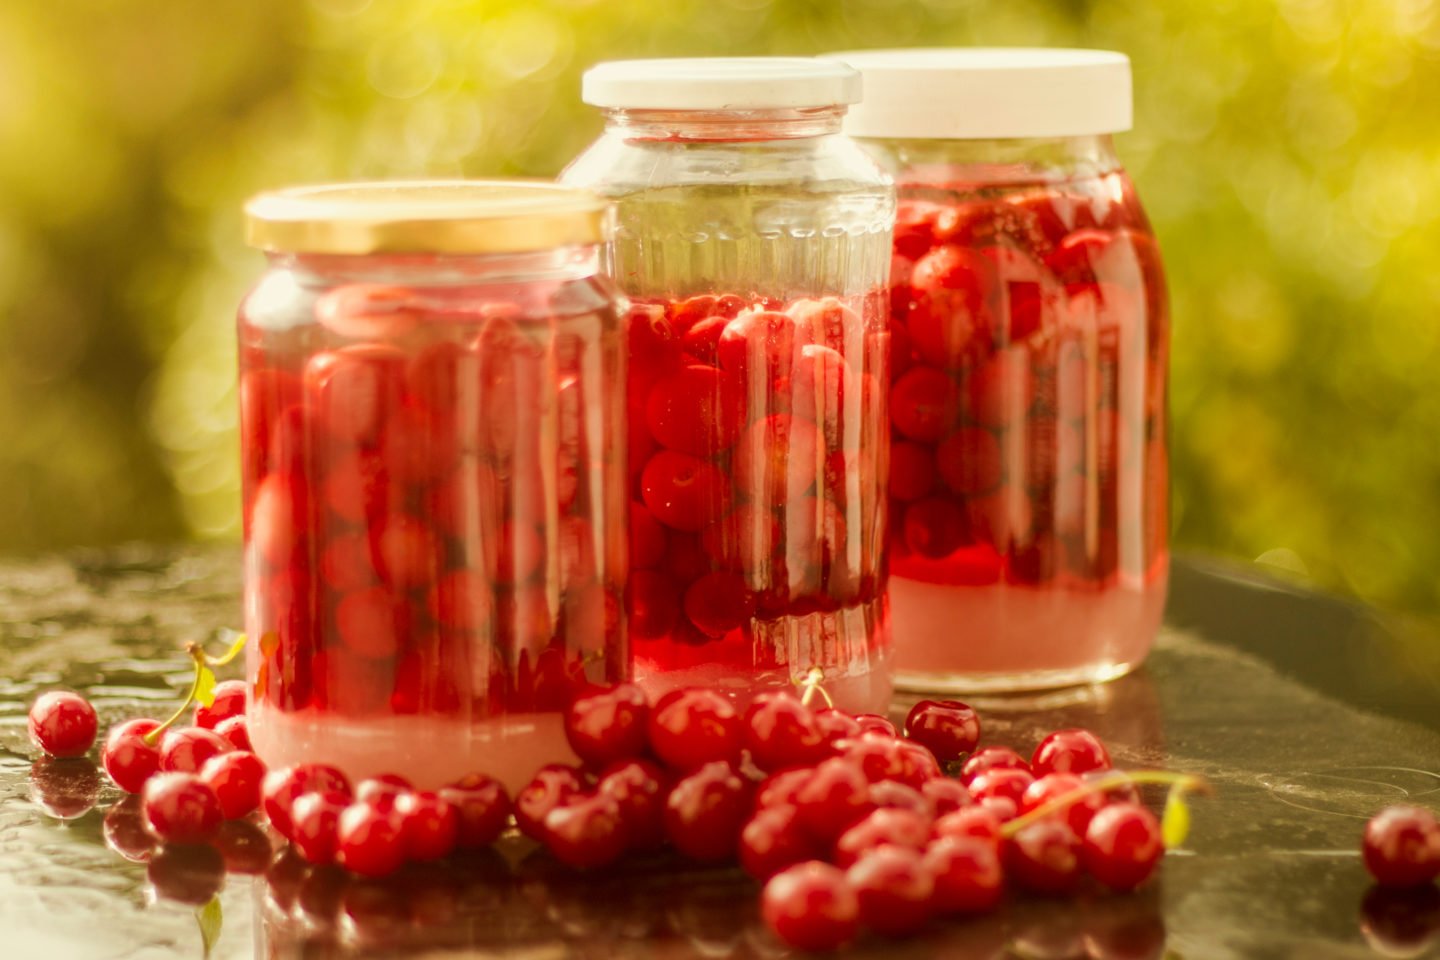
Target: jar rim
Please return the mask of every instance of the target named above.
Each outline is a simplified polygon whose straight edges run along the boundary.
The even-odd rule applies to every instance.
[[[400,180],[318,184],[288,187],[258,194],[245,203],[247,244],[268,252],[365,255],[383,253],[446,253],[461,254],[516,253],[603,242],[609,237],[611,219],[608,202],[588,191],[546,181],[513,179],[509,180]]]

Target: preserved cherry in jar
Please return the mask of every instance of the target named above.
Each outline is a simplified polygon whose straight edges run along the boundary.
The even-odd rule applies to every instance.
[[[353,778],[395,771],[426,788],[481,769],[519,785],[544,761],[571,761],[559,714],[579,686],[629,675],[623,620],[624,573],[623,352],[616,297],[597,269],[607,219],[603,200],[548,184],[444,181],[299,188],[261,195],[247,206],[250,242],[268,253],[271,268],[244,301],[238,320],[251,737],[268,765],[317,760],[338,766]]]
[[[1140,663],[1161,623],[1168,574],[1166,406],[1169,318],[1162,266],[1154,235],[1109,136],[1130,126],[1130,73],[1126,57],[1097,51],[968,49],[859,52],[835,55],[863,71],[867,98],[846,123],[896,178],[899,198],[889,305],[893,347],[889,382],[892,441],[889,483],[892,612],[896,638],[897,683],[907,688],[960,691],[1032,689],[1113,678]]]
[[[654,691],[698,683],[718,686],[742,698],[762,688],[819,679],[836,702],[859,709],[882,709],[890,696],[884,500],[888,350],[884,280],[889,257],[893,194],[879,167],[839,130],[845,106],[858,97],[858,76],[844,65],[796,59],[622,61],[596,67],[585,76],[584,100],[606,110],[606,131],[561,177],[615,200],[618,220],[608,268],[632,304],[627,323],[628,516],[630,541],[629,624],[637,680]]]

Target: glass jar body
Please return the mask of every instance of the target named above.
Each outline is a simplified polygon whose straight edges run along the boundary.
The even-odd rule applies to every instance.
[[[520,786],[540,763],[570,760],[558,713],[584,682],[623,679],[629,669],[620,599],[624,589],[623,462],[613,452],[623,441],[623,358],[617,297],[598,272],[598,248],[589,246],[526,254],[471,256],[278,256],[239,310],[239,348],[245,544],[245,626],[248,634],[252,740],[270,766],[306,760],[332,763],[354,778],[395,771],[428,788],[480,770]]]
[[[654,693],[691,683],[717,686],[743,698],[761,689],[818,679],[837,703],[859,710],[882,710],[890,698],[884,497],[887,443],[885,382],[888,357],[884,288],[893,219],[893,191],[873,160],[839,132],[839,109],[807,111],[612,113],[605,135],[564,172],[562,180],[614,199],[618,218],[608,268],[632,304],[627,331],[628,483],[632,574],[628,601],[636,678]]]
[[[1144,659],[1159,629],[1168,576],[1166,405],[1169,321],[1162,265],[1153,233],[1107,136],[1047,140],[953,141],[865,141],[895,177],[900,200],[892,268],[891,469],[892,614],[897,637],[897,682],[905,688],[956,692],[1026,690],[1103,680],[1123,674]]]

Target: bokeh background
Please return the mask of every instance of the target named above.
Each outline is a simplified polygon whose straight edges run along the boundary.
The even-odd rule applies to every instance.
[[[1173,417],[1176,543],[1257,562],[1432,622],[1440,622],[1440,165],[1440,1],[1408,0],[503,0],[6,0],[0,4],[0,552],[22,554],[135,539],[234,538],[239,534],[233,310],[263,261],[241,244],[240,203],[253,191],[290,182],[407,175],[553,175],[597,133],[599,118],[578,101],[579,72],[599,59],[658,55],[799,54],[854,47],[953,44],[1098,46],[1126,51],[1135,63],[1137,126],[1118,142],[1152,215],[1168,262],[1174,307]]]

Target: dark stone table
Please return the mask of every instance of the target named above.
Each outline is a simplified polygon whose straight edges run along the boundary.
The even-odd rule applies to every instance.
[[[1440,806],[1440,682],[1422,670],[1381,620],[1362,607],[1290,588],[1231,566],[1188,560],[1177,565],[1166,632],[1144,670],[1110,685],[1008,701],[980,701],[988,739],[1028,751],[1045,730],[1072,725],[1091,726],[1111,744],[1118,767],[1168,767],[1206,775],[1215,796],[1196,799],[1190,841],[1168,857],[1159,877],[1138,894],[1067,901],[1019,900],[990,918],[938,924],[930,935],[901,943],[865,940],[849,954],[882,957],[1162,958],[1440,956],[1440,891],[1392,897],[1371,891],[1356,850],[1365,817],[1395,800]],[[105,723],[140,713],[164,715],[189,679],[180,644],[238,623],[238,561],[233,549],[135,549],[0,564],[0,958],[21,960],[204,957],[201,928],[224,918],[209,954],[212,958],[374,956],[773,957],[783,953],[756,925],[755,886],[739,872],[637,863],[592,879],[561,872],[519,842],[459,865],[413,870],[384,883],[357,883],[283,859],[263,878],[230,873],[215,907],[204,912],[162,894],[203,902],[219,875],[205,859],[129,862],[111,848],[128,846],[134,811],[89,767],[35,763],[23,728],[26,705],[38,691],[58,683],[86,691]]]

